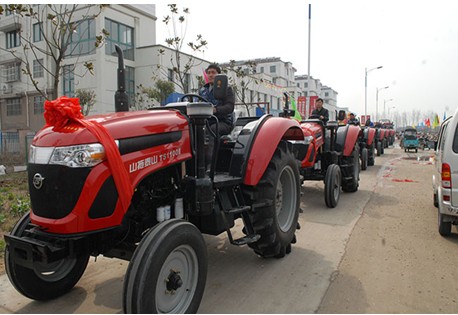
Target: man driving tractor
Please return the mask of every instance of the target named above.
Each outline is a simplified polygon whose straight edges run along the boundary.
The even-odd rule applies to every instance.
[[[312,116],[318,116],[320,120],[321,120],[326,124],[329,119],[329,113],[327,109],[323,107],[323,99],[319,98],[315,101],[315,108],[312,112]]]

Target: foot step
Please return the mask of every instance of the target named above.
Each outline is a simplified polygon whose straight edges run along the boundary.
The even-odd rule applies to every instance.
[[[259,240],[261,236],[258,234],[254,234],[252,235],[248,235],[238,239],[234,240],[233,240],[232,244],[239,246],[248,244],[253,243]]]

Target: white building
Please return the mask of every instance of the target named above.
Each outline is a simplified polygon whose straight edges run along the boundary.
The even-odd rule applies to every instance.
[[[57,95],[74,96],[76,89],[90,89],[96,92],[96,106],[91,110],[91,114],[114,112],[114,94],[117,87],[117,57],[114,51],[114,44],[118,44],[124,51],[127,79],[127,91],[133,99],[135,92],[136,47],[149,45],[156,42],[156,26],[155,5],[121,5],[114,4],[106,6],[94,20],[86,17],[98,13],[98,5],[78,5],[72,20],[79,23],[74,33],[75,44],[69,46],[67,55],[64,60]],[[20,37],[27,38],[33,41],[34,45],[46,51],[50,50],[42,34],[48,35],[54,30],[51,23],[42,26],[30,17],[19,18],[16,13],[7,11],[0,21],[0,47],[17,51],[19,59],[4,51],[0,51],[0,111],[1,127],[2,131],[37,131],[44,125],[43,106],[44,99],[35,89],[28,75],[21,73],[21,59],[29,58],[34,79],[42,90],[50,96],[53,92],[53,77],[44,69],[53,69],[54,64],[47,55],[39,52],[34,56],[29,50],[28,55],[24,55]],[[96,36],[100,34],[103,28],[110,33],[102,47],[96,49],[94,45]],[[33,5],[34,10],[43,14],[52,13],[46,5]],[[94,66],[94,75],[90,74],[84,66],[85,62],[92,62]]]

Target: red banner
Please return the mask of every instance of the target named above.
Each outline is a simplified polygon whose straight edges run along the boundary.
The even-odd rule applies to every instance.
[[[318,96],[312,96],[310,97],[309,98],[309,102],[310,106],[309,107],[309,113],[307,117],[311,115],[313,110],[315,109],[315,103],[318,98]]]

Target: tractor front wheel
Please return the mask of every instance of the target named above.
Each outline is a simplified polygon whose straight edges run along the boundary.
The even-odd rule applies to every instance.
[[[361,170],[366,170],[368,165],[368,149],[366,148],[362,148],[361,153]]]
[[[263,176],[257,186],[253,187],[253,194],[257,200],[252,203],[264,202],[269,205],[257,208],[249,214],[256,234],[260,235],[260,239],[256,242],[249,244],[257,254],[263,257],[272,257],[281,258],[291,251],[291,244],[295,236],[298,220],[300,201],[300,184],[298,163],[288,142],[282,141],[277,148]]]
[[[352,178],[342,182],[342,190],[345,192],[355,192],[358,190],[359,184],[359,178],[360,168],[359,159],[358,146],[355,146],[354,151],[353,149],[352,157],[348,157],[346,163],[349,166],[346,166],[348,175],[344,175]]]
[[[375,164],[375,151],[374,142],[370,147],[368,153],[369,153],[368,156],[368,166],[374,166]]]
[[[382,153],[382,145],[381,141],[377,141],[377,156],[380,156]]]
[[[196,313],[198,309],[204,292],[207,273],[207,260],[206,245],[200,231],[192,224],[183,220],[174,219],[158,224],[145,235],[135,251],[128,268],[125,278],[123,290],[123,307],[124,313]]]
[[[71,290],[79,280],[87,267],[89,256],[88,254],[77,255],[71,255],[54,262],[47,263],[43,262],[33,262],[33,269],[29,269],[14,262],[12,255],[7,245],[5,252],[5,260],[6,272],[10,281],[17,290],[26,297],[36,300],[48,300],[56,298],[63,295]],[[19,237],[23,236],[26,229],[31,228],[30,221],[30,214],[26,213],[20,220],[12,230],[11,235]]]
[[[335,164],[331,164],[327,169],[326,173],[325,182],[325,202],[328,208],[332,208],[336,207],[338,203],[340,197],[341,175],[341,171],[339,166]]]

